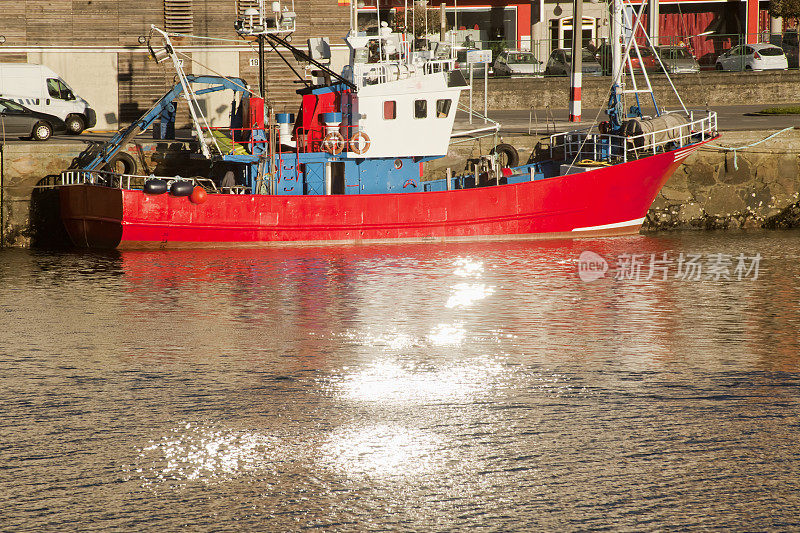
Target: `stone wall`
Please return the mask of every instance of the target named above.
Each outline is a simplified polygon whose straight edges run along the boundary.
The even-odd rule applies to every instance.
[[[31,231],[29,222],[31,197],[37,182],[48,174],[56,174],[69,167],[72,161],[81,151],[83,145],[49,142],[44,143],[17,143],[4,145],[3,154],[2,185],[3,189],[2,216],[2,224],[1,228],[6,246],[29,246]]]
[[[689,157],[662,189],[652,205],[645,224],[647,229],[694,228],[718,229],[727,228],[792,226],[797,222],[791,216],[800,198],[800,131],[796,129],[781,134],[766,142],[734,153],[713,147],[705,147]],[[717,144],[721,146],[738,147],[758,142],[770,134],[764,132],[728,132]]]
[[[800,70],[787,71],[743,72],[707,72],[674,76],[673,82],[685,104],[696,109],[710,106],[785,103],[795,103],[800,101]],[[550,77],[546,78],[489,78],[488,83],[489,93],[488,106],[490,110],[519,109],[567,109],[569,102],[569,82],[567,77]],[[582,88],[582,105],[584,109],[605,107],[608,99],[610,78],[584,76]],[[665,76],[656,74],[650,77],[658,102],[669,109],[680,109],[680,104]],[[484,80],[474,80],[473,105],[475,109],[482,110]],[[461,99],[462,104],[468,101],[465,93]]]

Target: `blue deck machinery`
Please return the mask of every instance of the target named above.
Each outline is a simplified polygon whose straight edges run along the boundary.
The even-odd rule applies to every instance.
[[[169,120],[170,116],[174,124],[176,99],[184,92],[182,84],[178,82],[174,87],[160,98],[151,108],[128,127],[117,132],[110,140],[106,142],[88,163],[80,165],[81,170],[102,170],[113,162],[122,149],[137,135],[143,132],[158,119]],[[240,78],[227,78],[219,76],[201,75],[186,75],[188,83],[210,85],[193,93],[199,95],[230,89],[236,94],[247,92],[246,82]],[[232,128],[235,123],[236,117],[232,121]],[[242,120],[240,115],[237,120]],[[126,169],[126,173],[132,169]]]

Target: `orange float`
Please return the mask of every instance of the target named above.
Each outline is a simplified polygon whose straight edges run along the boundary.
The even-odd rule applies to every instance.
[[[190,196],[191,202],[195,204],[200,204],[204,203],[207,199],[207,193],[203,187],[199,186],[195,186]]]

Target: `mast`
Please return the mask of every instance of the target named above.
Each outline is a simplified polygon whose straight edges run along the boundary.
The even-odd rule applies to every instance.
[[[623,66],[622,39],[622,0],[611,0],[611,32],[610,36],[612,85],[608,105],[606,112],[610,119],[612,125],[612,129],[616,130],[621,127],[622,122],[624,115],[622,98],[623,94],[622,80]]]
[[[611,39],[612,63],[612,80],[617,84],[620,82],[622,66],[622,49],[621,45],[623,36],[622,29],[622,5],[621,0],[612,0],[611,27]]]

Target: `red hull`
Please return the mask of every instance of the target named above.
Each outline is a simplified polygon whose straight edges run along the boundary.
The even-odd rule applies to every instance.
[[[657,193],[684,159],[700,145],[689,147],[587,172],[524,183],[452,191],[370,195],[294,196],[236,195],[209,195],[205,203],[196,206],[186,197],[175,197],[168,194],[148,195],[136,190],[124,190],[91,185],[64,186],[60,188],[62,219],[75,246],[94,248],[150,248],[382,242],[410,242],[518,238],[576,237],[636,233]]]

